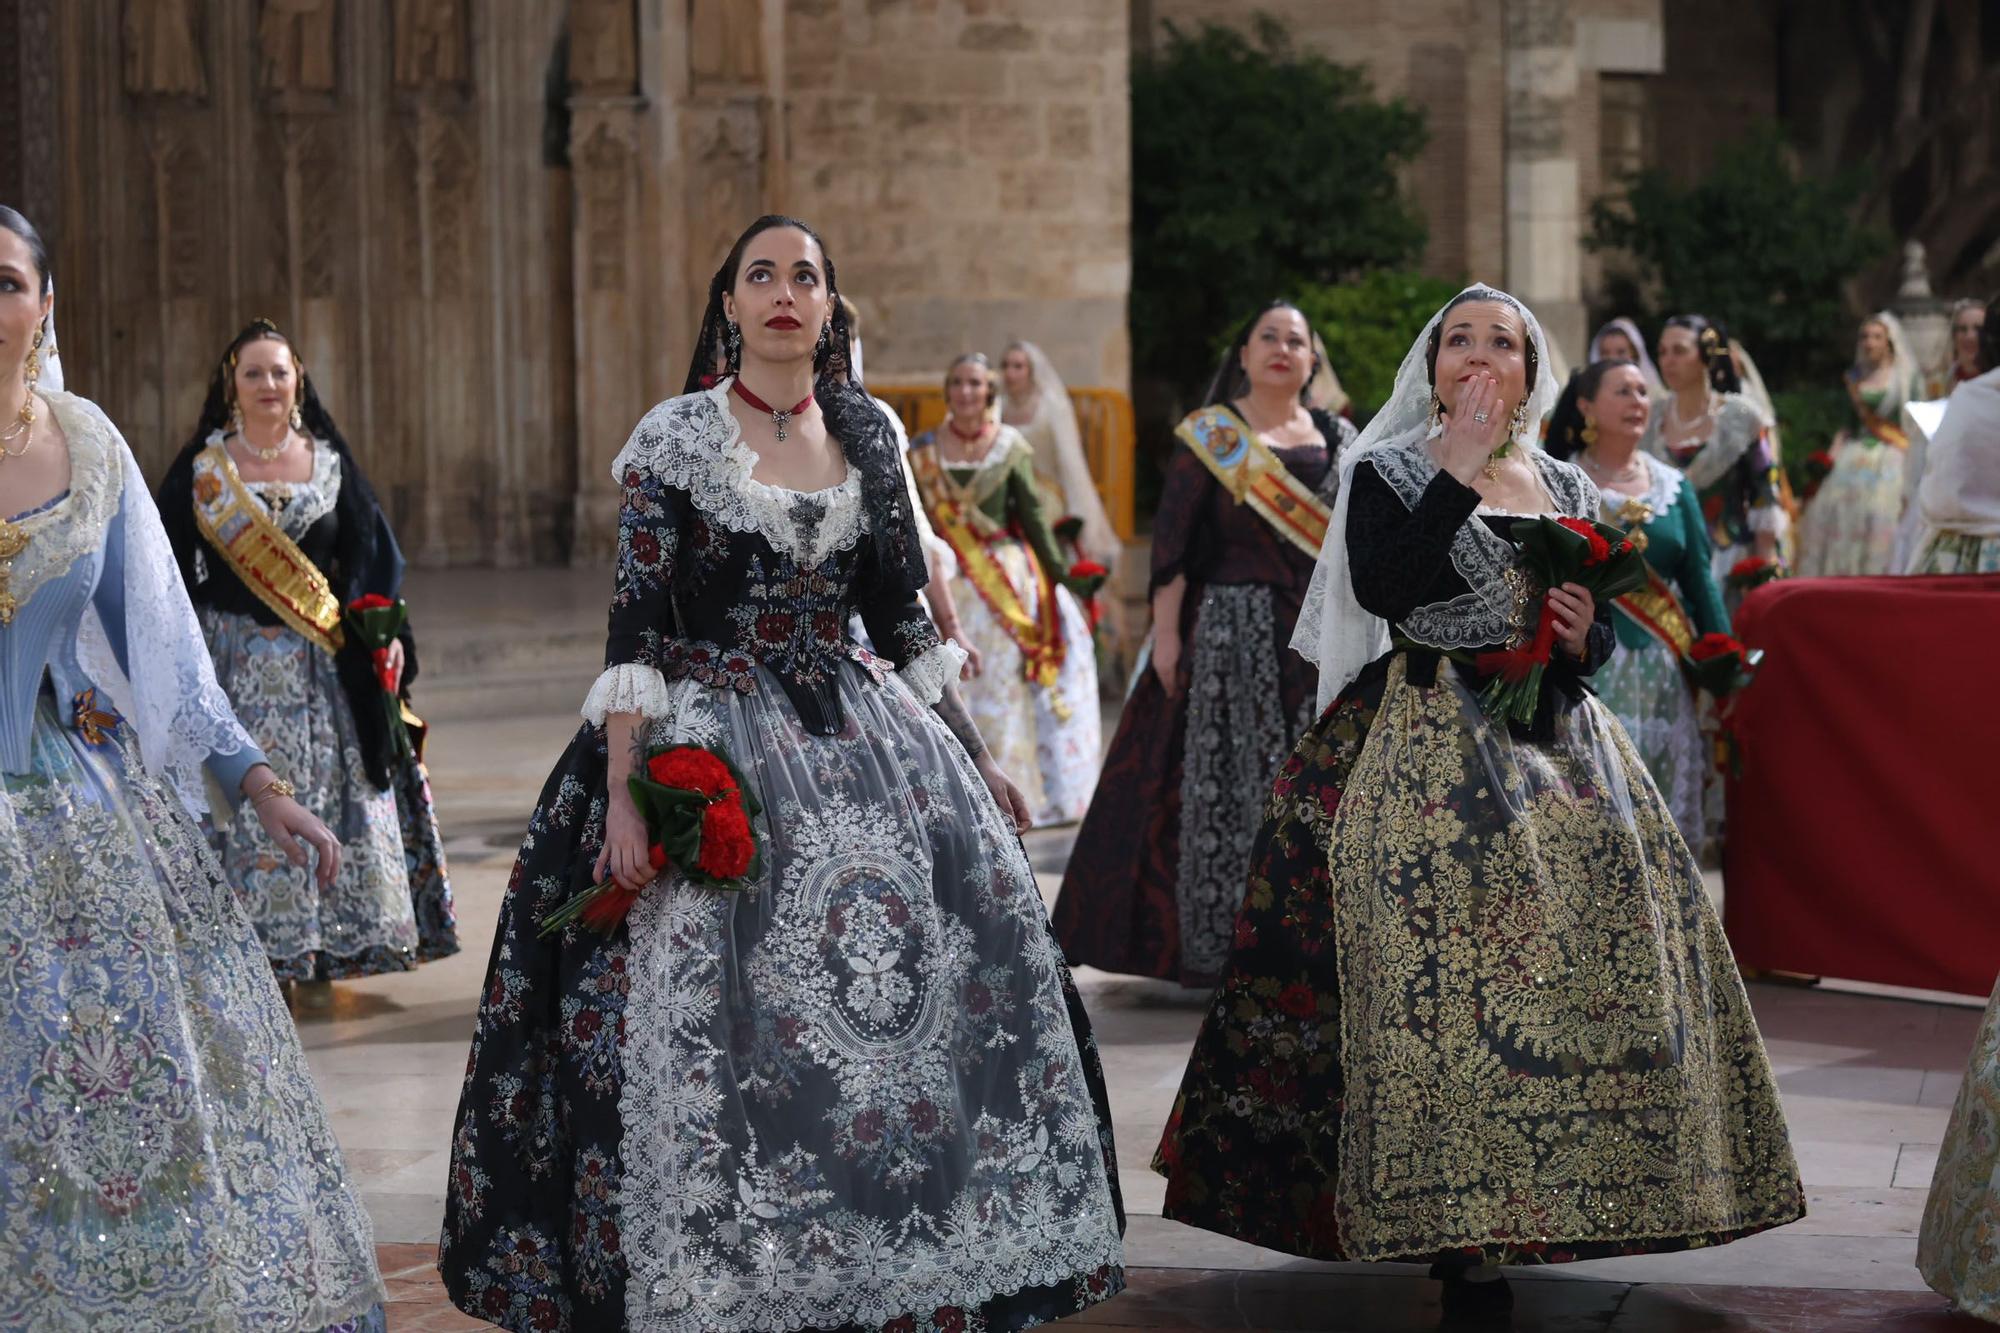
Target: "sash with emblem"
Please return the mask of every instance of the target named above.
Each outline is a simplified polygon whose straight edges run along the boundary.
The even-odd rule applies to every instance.
[[[1300,481],[1233,410],[1218,404],[1191,412],[1176,429],[1176,434],[1237,502],[1248,505],[1282,537],[1309,555],[1317,556],[1332,520],[1331,510],[1312,488]]]
[[[999,541],[1012,539],[1012,532],[981,509],[981,501],[1006,482],[1012,460],[982,470],[964,484],[953,479],[934,446],[913,448],[908,457],[934,527],[952,549],[963,573],[1022,654],[1027,680],[1049,689],[1056,685],[1066,652],[1054,582],[1030,546],[1021,543],[1037,584],[1037,607],[1032,614],[992,550]],[[1059,719],[1066,711],[1054,695]]]
[[[212,442],[196,456],[193,466],[194,517],[202,535],[238,578],[290,628],[331,654],[342,646],[341,607],[326,578],[273,519],[264,504],[247,489],[223,445]]]
[[[1683,659],[1696,638],[1692,621],[1673,589],[1648,562],[1645,566],[1646,586],[1615,599],[1613,604],[1616,609],[1667,647],[1677,660]],[[1644,499],[1627,499],[1614,513],[1607,503],[1604,507],[1605,521],[1625,528],[1635,547],[1643,553],[1648,544],[1644,525],[1656,515]]]

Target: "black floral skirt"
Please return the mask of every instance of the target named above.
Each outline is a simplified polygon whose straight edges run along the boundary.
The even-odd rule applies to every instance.
[[[545,785],[505,895],[455,1130],[440,1269],[455,1305],[512,1330],[1015,1329],[1056,1320],[1122,1288],[1122,1226],[1103,1077],[1086,1015],[1050,932],[1023,849],[948,731],[897,682],[874,683],[856,666],[839,684],[845,726],[833,737],[807,733],[775,684],[746,695],[680,681],[653,741],[724,746],[764,806],[765,874],[743,894],[693,888],[669,872],[609,937],[580,925],[544,938],[538,921],[590,881],[606,818],[604,733],[583,727]]]

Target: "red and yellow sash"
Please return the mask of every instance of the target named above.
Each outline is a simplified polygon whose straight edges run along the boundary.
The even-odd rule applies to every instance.
[[[1191,412],[1176,429],[1176,434],[1238,503],[1248,505],[1281,536],[1310,555],[1317,556],[1332,521],[1331,511],[1313,490],[1295,477],[1239,416],[1224,405],[1214,405]]]
[[[274,521],[266,508],[246,487],[222,444],[212,442],[195,458],[193,487],[195,520],[204,537],[237,577],[288,626],[330,654],[342,646],[341,606],[324,575]]]
[[[1868,401],[1856,381],[1850,378],[1847,383],[1851,399],[1863,428],[1876,439],[1899,449],[1908,450],[1910,443],[1908,437],[1899,424],[1891,422],[1879,414]]]
[[[1023,656],[1026,679],[1045,688],[1054,688],[1065,658],[1066,647],[1052,578],[1028,543],[1020,543],[1037,583],[1037,609],[1032,615],[992,550],[999,541],[1015,539],[1008,530],[985,513],[947,473],[934,446],[912,449],[909,459],[934,527],[951,547],[963,573]]]
[[[1673,590],[1650,565],[1646,565],[1647,586],[1615,599],[1614,606],[1643,629],[1650,633],[1671,651],[1677,660],[1685,657],[1695,638],[1692,622]]]

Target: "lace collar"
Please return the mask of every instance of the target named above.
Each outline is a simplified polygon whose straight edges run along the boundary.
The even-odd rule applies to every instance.
[[[983,472],[1007,461],[1017,448],[1031,448],[1018,427],[1002,422],[997,427],[994,438],[985,453],[977,460],[970,462],[946,459],[942,451],[942,437],[936,431],[928,432],[932,447],[939,449],[938,461],[943,467],[957,471],[969,470]]]
[[[621,481],[635,467],[688,494],[693,505],[707,519],[730,531],[761,534],[771,546],[807,568],[817,567],[837,552],[853,546],[868,529],[861,497],[861,465],[849,455],[847,476],[837,485],[814,492],[797,492],[758,481],[752,474],[761,457],[743,439],[740,426],[727,406],[728,379],[709,389],[664,401],[643,418],[613,463],[613,476]]]
[[[1420,606],[1400,623],[1404,632],[1418,641],[1440,648],[1472,647],[1511,642],[1524,631],[1529,592],[1519,571],[1517,547],[1476,518],[1460,525],[1449,550],[1453,567],[1469,590],[1447,601]],[[1431,481],[1440,471],[1422,436],[1374,450],[1364,456],[1413,513]],[[1595,517],[1600,503],[1596,487],[1581,470],[1536,449],[1528,451],[1545,490],[1559,513],[1575,517]]]
[[[310,478],[302,482],[275,480],[245,481],[245,489],[255,499],[289,536],[296,540],[308,529],[336,507],[342,478],[339,454],[327,441],[313,437],[313,470]],[[228,453],[225,433],[218,429],[210,433],[204,444],[220,447],[230,469],[236,471],[234,456]],[[274,511],[270,503],[276,495],[290,496],[282,510]]]
[[[89,401],[58,391],[44,394],[66,438],[72,473],[66,493],[13,522],[0,526],[29,540],[9,564],[5,591],[24,606],[41,586],[64,575],[78,558],[102,546],[110,518],[116,512],[123,474],[108,423]]]
[[[1629,500],[1637,499],[1646,505],[1655,519],[1665,516],[1679,497],[1683,475],[1671,465],[1641,450],[1638,456],[1644,462],[1649,480],[1648,487],[1642,496],[1631,496],[1613,488],[1599,487],[1602,503],[1607,510],[1615,510]]]
[[[1741,394],[1721,393],[1713,410],[1714,425],[1699,449],[1680,468],[1699,492],[1715,484],[1746,454],[1761,432],[1763,423],[1756,409]],[[1665,424],[1674,408],[1675,395],[1669,390],[1654,399],[1649,427],[1641,445],[1647,452],[1670,463],[1674,462],[1665,438]]]

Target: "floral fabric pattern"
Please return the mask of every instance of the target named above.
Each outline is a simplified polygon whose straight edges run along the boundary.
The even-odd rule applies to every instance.
[[[866,457],[849,454],[851,485],[814,495],[746,494],[730,449],[683,429],[697,418],[668,403],[634,435],[606,665],[662,672],[659,714],[646,724],[650,741],[723,749],[762,802],[763,875],[744,893],[698,889],[668,870],[608,938],[582,925],[544,938],[539,920],[591,880],[608,807],[604,729],[583,727],[544,786],[506,893],[457,1121],[439,1268],[458,1306],[509,1329],[951,1328],[1012,1330],[1057,1320],[1121,1289],[1122,1223],[1101,1073],[1083,1009],[1051,938],[1025,854],[958,742],[902,679],[845,637],[853,613],[899,671],[927,660],[939,643],[909,588],[882,577],[877,511],[847,512],[870,487]],[[640,561],[631,548],[648,535],[659,560]]]
[[[1804,1202],[1770,1071],[1723,935],[1693,862],[1615,721],[1592,699],[1560,717],[1553,745],[1525,743],[1489,726],[1465,681],[1445,666],[1428,685],[1411,682],[1401,655],[1366,671],[1301,742],[1273,791],[1228,975],[1205,1024],[1156,1162],[1170,1176],[1166,1215],[1314,1258],[1386,1260],[1476,1251],[1497,1262],[1557,1261],[1718,1243],[1800,1217]]]
[[[125,726],[112,723],[98,745],[63,727],[45,695],[35,725],[29,771],[0,775],[0,1003],[7,1032],[0,1056],[0,1213],[13,1255],[0,1274],[0,1327],[158,1330],[246,1326],[314,1330],[369,1315],[358,1327],[379,1328],[380,1286],[369,1219],[351,1189],[294,1030],[252,927],[180,801],[144,771]]]
[[[1917,1265],[1927,1283],[1966,1312],[1992,1322],[2000,1322],[2000,984],[1995,987],[1974,1045],[1939,1156],[1920,1229]]]
[[[309,867],[293,866],[248,813],[212,835],[217,856],[241,897],[281,978],[319,981],[416,967],[419,938],[397,792],[376,789],[367,779],[351,711],[332,658],[290,628],[261,626],[249,617],[204,606],[199,615],[218,679],[242,722],[277,770],[297,785],[299,803],[322,819],[343,843],[342,864],[334,882],[322,890]]]
[[[1857,424],[1842,435],[1833,448],[1833,468],[1807,507],[1799,538],[1799,575],[1807,577],[1891,574],[1896,531],[1902,515],[1906,450],[1876,438]],[[1883,396],[1881,391],[1869,391],[1865,396],[1878,405]]]

